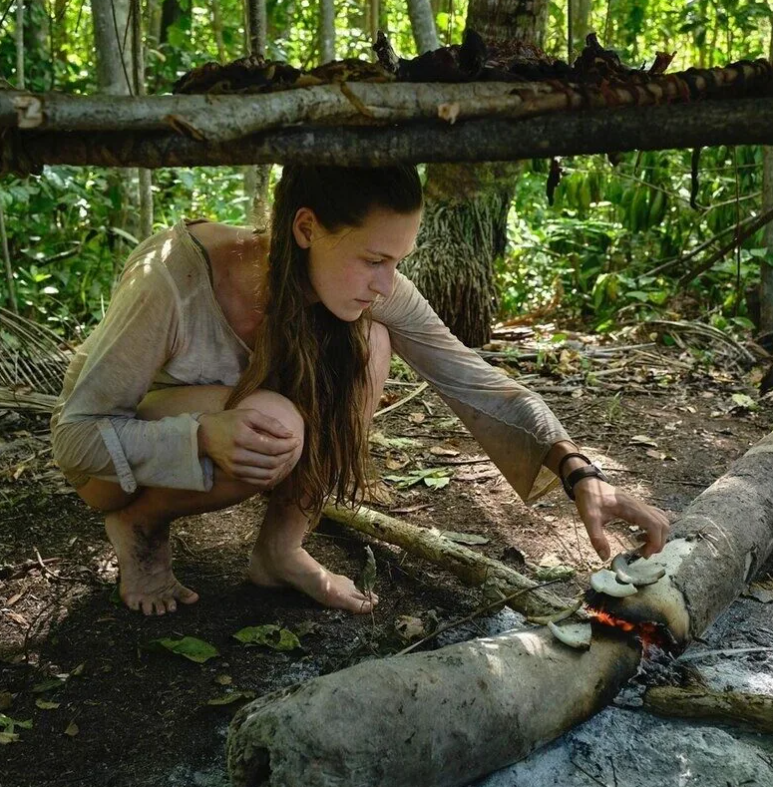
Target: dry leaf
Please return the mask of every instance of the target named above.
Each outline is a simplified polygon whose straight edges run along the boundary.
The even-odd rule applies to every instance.
[[[0,692],[0,711],[6,710],[11,707],[13,700],[13,696],[9,691]]]
[[[232,684],[233,679],[230,675],[222,674],[215,677],[215,682],[220,685],[228,685]]]
[[[415,424],[419,424],[423,423],[426,417],[425,413],[419,412],[411,412],[408,417],[411,422]]]
[[[9,598],[5,603],[5,607],[10,607],[17,603],[21,599],[23,595],[22,593],[17,593]]]
[[[406,641],[410,641],[421,638],[425,634],[424,624],[420,618],[411,616],[400,616],[395,623],[395,628],[401,637]]]
[[[64,734],[72,737],[76,736],[79,732],[79,728],[75,721],[71,721],[65,730]]]
[[[436,456],[456,457],[460,455],[460,451],[452,449],[444,448],[440,446],[432,446],[430,449],[430,453]]]
[[[652,438],[648,436],[644,435],[637,435],[630,438],[629,445],[639,445],[657,448],[658,446],[657,442]]]
[[[452,125],[455,123],[460,111],[460,106],[459,102],[446,102],[438,105],[438,117]]]
[[[659,460],[665,460],[668,455],[661,451],[653,449],[649,449],[645,452],[648,457]]]

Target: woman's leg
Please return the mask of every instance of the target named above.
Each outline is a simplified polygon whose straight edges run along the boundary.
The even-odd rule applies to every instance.
[[[272,491],[266,514],[250,559],[249,575],[254,583],[265,586],[288,584],[306,593],[327,606],[347,609],[354,612],[369,612],[378,600],[376,596],[369,597],[360,592],[350,578],[327,571],[302,548],[302,541],[309,527],[309,518],[291,500],[290,480],[279,485]],[[381,323],[373,323],[371,327],[369,374],[371,385],[363,419],[368,428],[389,372],[391,349],[388,331]]]
[[[172,571],[169,541],[169,526],[173,519],[229,507],[260,492],[255,486],[234,479],[216,468],[213,486],[208,493],[164,488],[144,488],[129,496],[116,484],[92,478],[77,491],[87,504],[106,512],[106,532],[118,556],[121,579],[120,596],[130,608],[143,611],[147,615],[174,611],[178,603],[194,603],[199,596],[178,582]],[[186,386],[152,392],[141,403],[137,415],[149,421],[186,412],[217,412],[222,411],[231,389],[223,386]],[[271,391],[258,391],[241,401],[239,406],[257,409],[277,419],[302,439],[303,422],[297,409],[285,398]],[[296,450],[295,463],[300,456],[302,446]],[[290,462],[285,475],[289,474],[295,462]]]

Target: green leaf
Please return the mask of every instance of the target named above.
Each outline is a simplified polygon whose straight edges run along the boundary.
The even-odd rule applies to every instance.
[[[741,393],[735,393],[730,397],[736,406],[747,410],[754,411],[758,409],[758,404],[748,395]]]
[[[10,744],[19,741],[19,735],[14,733],[0,732],[0,745]]]
[[[442,477],[438,478],[432,477],[425,477],[423,480],[425,485],[430,488],[439,489],[444,487],[449,484],[451,479],[448,477]]]
[[[571,578],[575,573],[575,569],[570,566],[562,565],[557,566],[539,567],[535,573],[537,580],[544,582],[544,581],[565,580]]]
[[[216,648],[207,642],[195,637],[187,636],[180,639],[162,638],[153,640],[147,644],[153,649],[162,648],[200,664],[220,655]]]
[[[453,469],[449,468],[425,468],[427,469],[413,470],[407,476],[390,475],[384,476],[384,480],[388,480],[395,484],[396,488],[401,489],[408,488],[422,481],[428,486],[435,486],[435,488],[441,488],[447,484],[453,474]],[[444,483],[437,484],[427,483],[427,479],[445,479]]]
[[[232,636],[244,644],[265,646],[280,651],[289,651],[302,647],[298,637],[291,631],[274,624],[268,624],[260,626],[244,627]]]
[[[38,708],[45,710],[55,709],[59,708],[61,703],[48,701],[38,698],[35,703]]]
[[[0,726],[4,727],[8,732],[13,733],[14,727],[18,727],[24,729],[31,729],[33,725],[32,720],[18,721],[4,714],[0,713]]]
[[[42,682],[33,686],[32,691],[34,693],[42,693],[59,688],[65,684],[66,678],[56,676],[45,680]]]

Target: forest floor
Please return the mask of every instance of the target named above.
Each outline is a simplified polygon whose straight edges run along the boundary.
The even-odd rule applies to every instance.
[[[2,787],[49,787],[81,784],[100,787],[154,787],[164,785],[227,785],[223,751],[228,721],[242,702],[274,689],[402,649],[410,638],[466,617],[485,605],[481,590],[465,587],[447,572],[390,546],[371,542],[344,528],[325,521],[307,540],[308,551],[327,567],[354,577],[364,568],[364,543],[371,543],[376,557],[379,604],[372,618],[325,609],[297,592],[259,589],[245,581],[246,560],[266,503],[259,497],[228,510],[178,521],[173,530],[176,574],[202,596],[198,603],[161,618],[145,618],[114,603],[117,568],[99,516],[88,510],[64,483],[52,463],[46,419],[0,410],[0,741],[18,738],[0,747]],[[491,361],[539,392],[591,457],[600,461],[614,484],[675,515],[771,428],[773,404],[755,395],[762,368],[736,365],[739,350],[702,336],[699,348],[688,333],[670,347],[640,335],[601,350],[598,338],[564,333],[557,342],[551,325],[544,330],[516,329],[489,347]],[[377,507],[418,526],[449,531],[484,553],[538,578],[564,565],[573,575],[552,590],[569,598],[587,586],[588,573],[601,566],[570,503],[558,489],[527,508],[439,397],[427,390],[375,421],[370,447],[389,494]],[[290,651],[245,645],[232,636],[244,627],[276,624],[297,634],[301,646]],[[149,643],[187,636],[208,642],[220,654],[200,664]],[[422,646],[427,648],[491,632],[491,617],[483,615]],[[637,530],[622,522],[607,527],[614,553],[637,544]],[[416,384],[406,380],[388,385],[382,407],[400,401]],[[412,470],[439,468],[433,475],[408,487]]]

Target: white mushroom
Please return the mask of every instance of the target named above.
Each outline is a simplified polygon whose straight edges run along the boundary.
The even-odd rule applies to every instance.
[[[625,554],[621,553],[614,558],[612,562],[612,569],[616,576],[618,582],[625,583],[639,587],[654,584],[665,575],[665,567],[650,563],[648,559],[640,558],[636,562],[629,564]]]
[[[580,623],[558,626],[551,621],[547,625],[553,636],[563,643],[573,648],[585,650],[589,649],[591,644],[592,628],[590,623]]]
[[[623,584],[618,582],[616,574],[611,570],[603,569],[591,575],[590,579],[590,583],[593,589],[600,593],[619,598],[629,596],[637,593],[636,587],[632,584]]]

